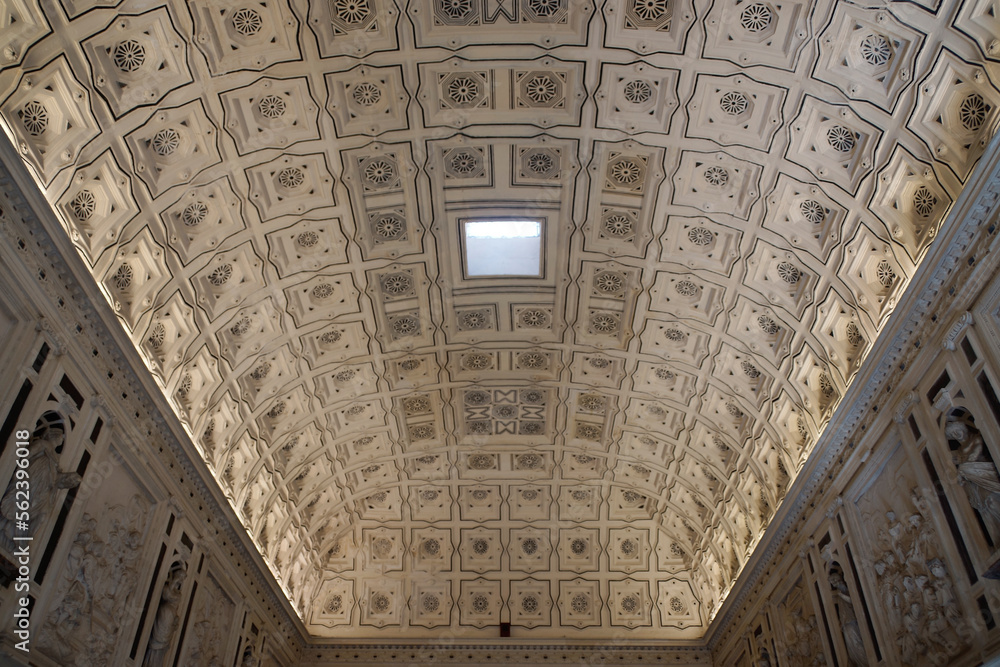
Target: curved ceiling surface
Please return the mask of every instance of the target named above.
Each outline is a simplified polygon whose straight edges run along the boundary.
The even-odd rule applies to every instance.
[[[751,1],[587,0],[327,0],[62,1],[45,14],[33,0],[1,0],[0,108],[5,127],[307,628],[317,637],[493,637],[501,621],[525,638],[696,640],[703,635],[997,126],[997,3]],[[479,277],[465,263],[464,222],[511,218],[540,222],[540,268],[530,275]],[[493,240],[484,254],[512,257],[511,242]]]

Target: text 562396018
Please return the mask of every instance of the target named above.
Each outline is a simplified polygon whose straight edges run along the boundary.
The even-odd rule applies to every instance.
[[[17,601],[14,612],[15,624],[14,631],[19,640],[15,645],[18,650],[29,652],[30,624],[30,598],[28,594],[30,587],[30,544],[32,537],[30,530],[30,517],[31,497],[29,464],[30,460],[29,440],[30,432],[22,429],[15,432],[16,444],[16,466],[14,474],[14,503],[15,529],[12,538],[15,544],[14,553],[18,570],[18,574],[15,585],[15,591],[21,594]]]

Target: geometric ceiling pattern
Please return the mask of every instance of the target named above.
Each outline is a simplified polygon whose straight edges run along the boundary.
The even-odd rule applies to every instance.
[[[5,128],[310,634],[331,638],[494,637],[501,622],[525,638],[702,638],[998,125],[998,2],[896,2],[613,0],[326,0],[171,0],[163,4],[107,0],[61,0],[46,11],[33,0],[0,0],[0,112]],[[464,255],[463,222],[508,218],[538,221],[542,244],[538,276],[470,276]]]

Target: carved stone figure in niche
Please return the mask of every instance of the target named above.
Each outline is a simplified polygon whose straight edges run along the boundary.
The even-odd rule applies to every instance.
[[[867,667],[868,663],[867,657],[852,599],[840,565],[835,560],[829,571],[829,583],[834,593],[838,618],[851,665]]]
[[[771,667],[772,663],[771,662],[770,656],[766,649],[761,648],[759,652],[759,656],[756,665],[759,667]]]
[[[29,444],[28,472],[30,480],[30,491],[23,488],[18,492],[16,475],[12,477],[0,501],[0,546],[11,555],[15,549],[14,540],[18,501],[28,500],[28,514],[30,518],[28,531],[17,531],[21,535],[35,536],[39,528],[45,524],[54,504],[57,490],[74,488],[80,484],[80,477],[74,472],[61,472],[58,467],[59,457],[57,450],[65,443],[65,433],[62,418],[55,413],[48,412],[39,420]]]
[[[177,562],[172,565],[162,590],[145,656],[142,667],[161,667],[179,623],[179,609],[183,585],[186,575],[186,567],[181,563]]]
[[[973,425],[971,415],[951,414],[945,428],[945,433],[953,453],[953,461],[957,469],[959,483],[963,488],[971,506],[977,511],[985,526],[988,537],[992,544],[1000,544],[1000,474],[987,449],[980,433]]]
[[[97,667],[111,663],[121,630],[129,623],[129,614],[134,613],[132,602],[137,576],[136,566],[141,547],[147,509],[139,496],[134,496],[127,507],[115,506],[103,512],[99,520],[85,513],[80,521],[78,533],[70,550],[59,588],[62,598],[57,600],[39,631],[37,645],[42,652],[57,660],[60,665],[79,667]]]
[[[256,656],[255,648],[251,643],[245,647],[240,665],[240,667],[258,667],[259,662]]]

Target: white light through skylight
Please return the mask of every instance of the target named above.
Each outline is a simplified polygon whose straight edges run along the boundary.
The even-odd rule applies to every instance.
[[[541,222],[536,220],[511,219],[507,220],[481,220],[464,222],[464,233],[466,273],[468,277],[503,276],[541,276],[541,249],[542,243]]]

